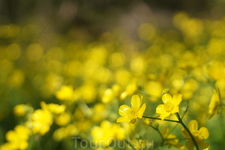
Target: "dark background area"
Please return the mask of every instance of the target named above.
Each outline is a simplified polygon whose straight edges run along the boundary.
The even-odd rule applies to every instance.
[[[184,11],[188,13],[191,17],[197,17],[215,19],[219,19],[224,16],[224,8],[223,10],[224,2],[221,0],[210,1],[208,0],[187,0],[163,0],[159,1],[155,0],[148,1],[128,0],[81,0],[31,0],[33,1],[26,0],[20,1],[16,0],[2,0],[0,3],[0,24],[8,24],[12,23],[14,24],[23,25],[32,22],[37,23],[44,28],[47,26],[55,31],[63,34],[67,32],[71,27],[76,27],[80,29],[84,29],[93,36],[97,36],[103,32],[110,29],[112,26],[121,25],[121,20],[125,22],[129,16],[136,15],[136,19],[143,21],[147,21],[154,22],[156,18],[159,25],[165,25],[165,20],[170,17],[175,13],[179,11]],[[167,21],[166,24],[168,26],[171,24]]]

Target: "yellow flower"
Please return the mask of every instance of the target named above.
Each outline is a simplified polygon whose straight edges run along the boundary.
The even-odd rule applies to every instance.
[[[218,90],[214,90],[213,95],[210,102],[209,107],[209,115],[210,115],[208,119],[211,119],[214,115],[216,112],[217,110],[217,114],[219,110],[220,100],[219,91]]]
[[[68,86],[64,85],[65,86],[62,86],[60,90],[56,92],[56,96],[59,100],[72,101],[74,100],[74,94],[73,87],[72,86]]]
[[[123,117],[119,117],[117,120],[117,122],[136,123],[135,122],[137,117],[138,118],[142,118],[144,112],[146,108],[146,104],[144,103],[141,107],[142,96],[140,97],[137,95],[133,95],[131,100],[131,104],[132,106],[130,107],[126,105],[121,105],[119,109],[119,114]]]
[[[123,100],[134,93],[137,89],[137,85],[136,80],[135,78],[131,83],[127,85],[125,91],[121,93],[120,98]]]
[[[184,145],[183,144],[179,144],[179,139],[176,137],[177,136],[169,132],[169,128],[167,126],[165,129],[164,127],[161,131],[161,133],[164,139],[164,144],[167,145],[168,145],[169,149],[172,145],[173,146],[180,149],[184,149]]]
[[[112,126],[114,125],[110,122],[105,120],[105,121],[102,122],[100,126],[94,126],[91,130],[91,134],[93,139],[93,143],[96,145],[101,146],[107,146],[111,144],[112,143],[115,136],[115,133],[113,129],[112,131]]]
[[[97,146],[104,147],[108,146],[116,140],[124,140],[125,138],[126,132],[126,128],[124,128],[117,124],[109,122],[110,121],[105,120],[101,122],[100,126],[94,126],[91,130],[92,140],[93,138],[93,144],[95,144]]]
[[[68,113],[64,112],[65,113],[62,113],[55,117],[55,120],[56,124],[60,125],[58,126],[63,126],[68,124],[71,120],[70,115]]]
[[[160,118],[163,120],[167,117],[171,115],[172,114],[179,112],[179,106],[178,106],[182,100],[182,95],[180,94],[176,94],[172,97],[170,94],[166,93],[164,95],[163,93],[162,100],[164,104],[162,104],[158,105],[156,109],[156,113],[160,114]]]
[[[48,104],[47,103],[47,108],[51,113],[55,114],[59,114],[65,112],[66,106],[64,105],[60,105],[52,103]]]
[[[14,130],[11,130],[6,133],[6,138],[8,142],[8,147],[9,145],[8,149],[18,149],[20,150],[25,149],[27,148],[29,144],[28,141],[30,133],[30,130],[26,127],[22,125],[17,125]]]
[[[29,106],[25,104],[18,104],[20,105],[16,105],[14,108],[14,114],[18,116],[22,116],[26,114],[29,109]]]
[[[210,145],[203,141],[203,139],[207,139],[209,137],[209,133],[207,128],[205,127],[201,127],[198,131],[198,122],[195,120],[191,120],[188,125],[189,129],[191,133],[194,137],[200,150],[208,150],[210,147]],[[186,143],[186,145],[188,149],[189,150],[193,150],[195,145],[194,144],[190,136],[187,131],[183,128],[182,129],[182,133],[184,137],[189,139]]]
[[[48,110],[38,109],[36,110],[35,110],[33,114],[31,114],[30,118],[31,119],[26,122],[26,126],[29,127],[34,134],[38,133],[42,135],[43,135],[49,131],[50,130],[50,126],[51,126],[53,122],[52,115]]]
[[[78,133],[78,128],[73,124],[69,124],[68,126],[59,128],[54,131],[53,135],[53,139],[56,141],[60,141],[65,138],[68,137],[72,137],[70,136],[77,135]]]
[[[151,149],[155,146],[154,145],[153,141],[150,141],[146,140],[139,138],[141,139],[135,139],[137,138],[133,139],[129,141],[130,143],[134,148],[134,149],[139,150],[147,149]]]

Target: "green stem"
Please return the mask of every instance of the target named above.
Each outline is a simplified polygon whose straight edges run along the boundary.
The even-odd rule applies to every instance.
[[[198,150],[199,150],[199,148],[196,141],[194,137],[190,131],[187,127],[183,122],[181,117],[180,117],[179,113],[177,113],[175,114],[178,119],[180,124],[183,126],[190,136],[194,144],[197,149]]]
[[[161,118],[152,117],[148,116],[143,116],[143,118],[147,118],[152,119],[165,121],[172,122],[180,123],[180,121],[167,119],[162,120]]]
[[[155,130],[156,130],[162,139],[161,145],[163,145],[163,144],[165,140],[162,134],[157,127],[155,127],[151,125],[150,126]]]
[[[132,146],[130,147],[134,150],[136,150],[134,146],[127,140],[125,140],[126,143],[130,146]]]

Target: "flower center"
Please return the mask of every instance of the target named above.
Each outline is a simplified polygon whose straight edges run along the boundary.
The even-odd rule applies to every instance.
[[[204,139],[205,138],[201,135],[202,134],[197,131],[194,135],[194,136],[197,141],[200,140]]]
[[[164,107],[166,112],[171,112],[173,110],[174,106],[175,105],[171,102],[169,101],[165,103]]]

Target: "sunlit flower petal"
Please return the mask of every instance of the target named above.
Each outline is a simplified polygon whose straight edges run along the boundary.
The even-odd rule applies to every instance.
[[[205,127],[201,127],[199,130],[200,134],[202,135],[204,139],[207,139],[209,137],[209,133],[207,128]]]
[[[219,110],[220,100],[219,94],[219,90],[214,90],[213,95],[210,102],[209,107],[209,113],[210,117],[209,115],[208,119],[211,119],[214,115],[216,112],[217,111]]]
[[[166,103],[168,101],[172,101],[172,98],[170,94],[166,93],[164,95],[163,93],[162,99],[163,103]]]
[[[179,105],[182,100],[182,95],[180,94],[177,94],[173,95],[173,100],[174,104]]]
[[[117,120],[117,122],[122,122],[129,123],[130,121],[131,120],[126,117],[119,117]]]
[[[121,105],[119,109],[119,113],[121,116],[125,116],[129,115],[129,114],[132,110],[129,106],[125,105]]]
[[[162,104],[158,105],[156,109],[156,113],[161,114],[165,112],[164,106],[165,105]]]
[[[192,131],[190,132],[194,131],[197,131],[198,129],[198,122],[195,120],[191,120],[188,125],[190,130]]]
[[[179,112],[179,106],[174,106],[173,110],[170,112],[173,114]]]
[[[163,121],[166,117],[170,116],[170,113],[164,112],[166,113],[161,114],[160,117]]]
[[[141,101],[142,97],[140,97],[137,95],[133,95],[131,101],[132,108],[136,111],[140,108],[141,104]]]
[[[139,110],[137,114],[138,119],[139,118],[142,118],[144,112],[146,108],[146,105],[145,102]]]

